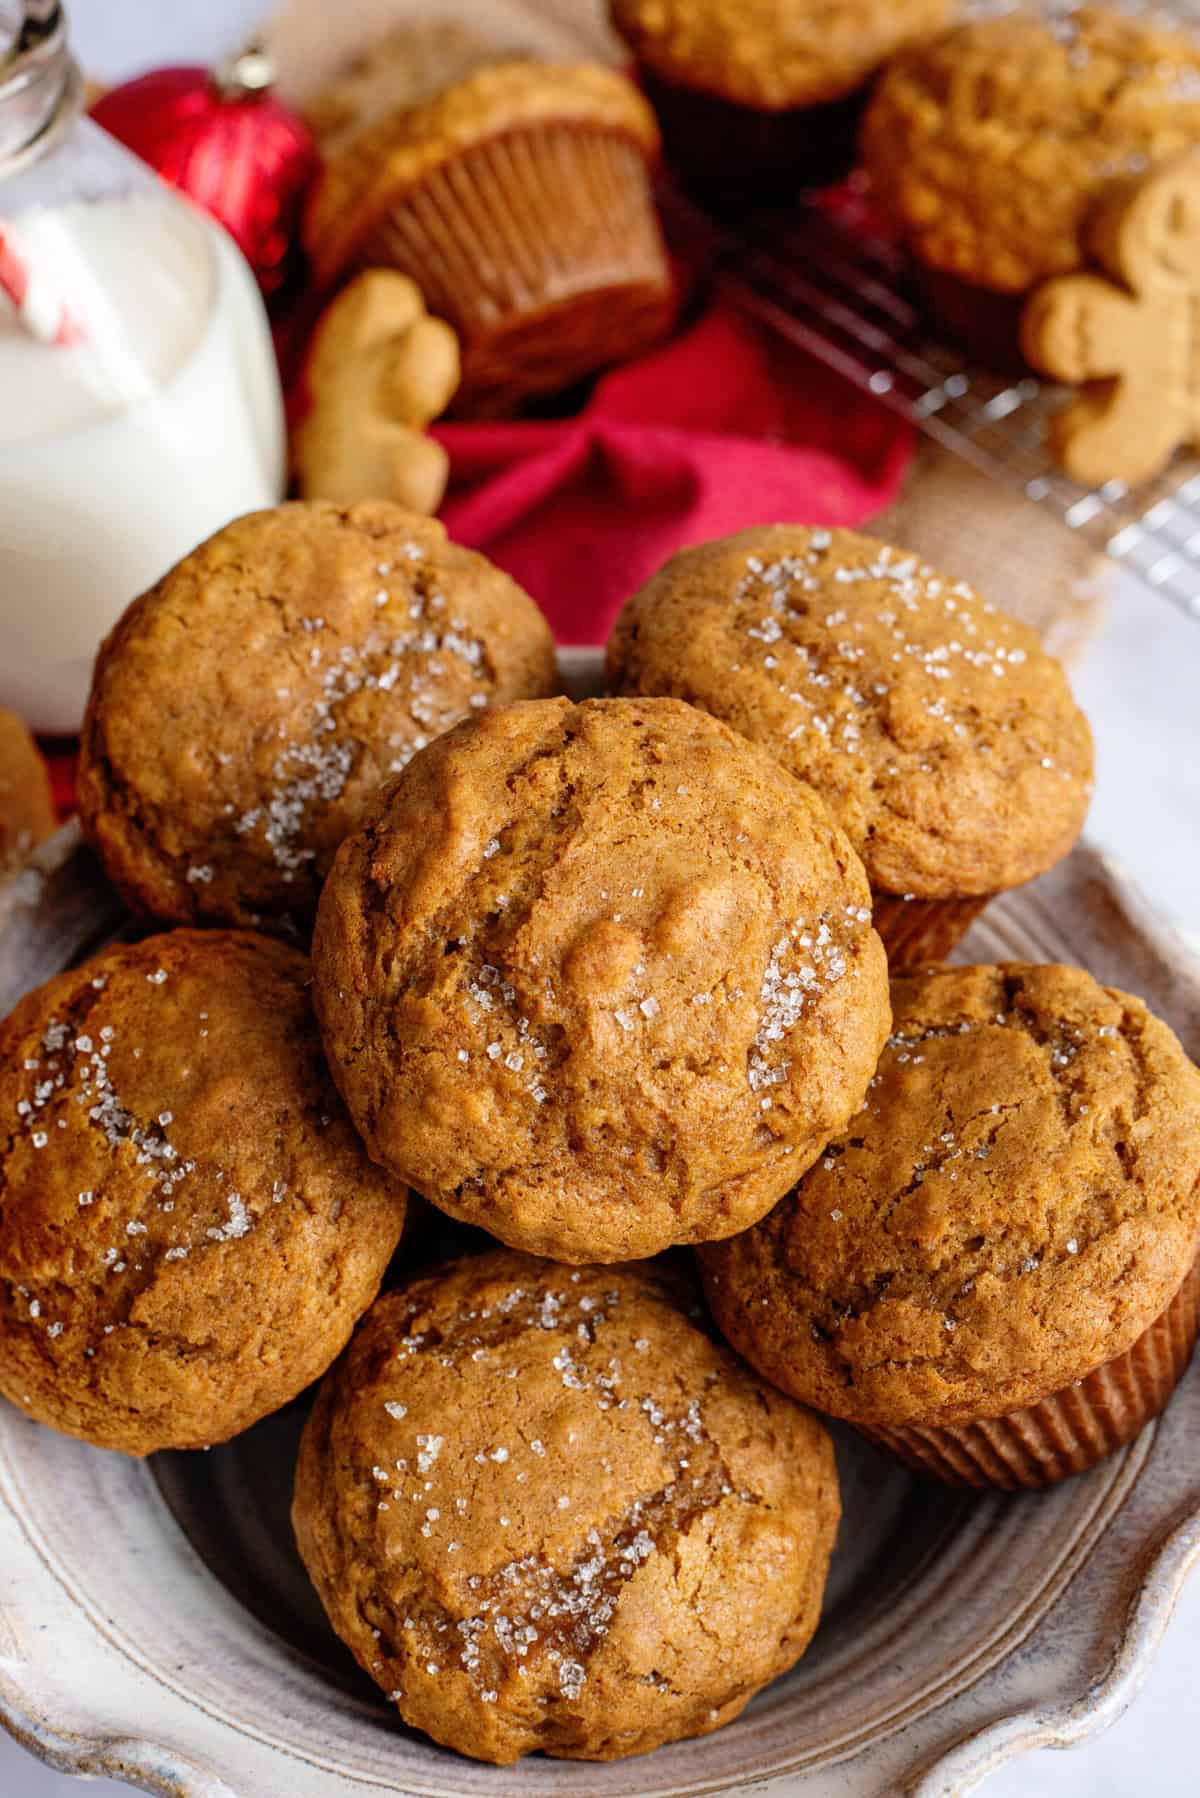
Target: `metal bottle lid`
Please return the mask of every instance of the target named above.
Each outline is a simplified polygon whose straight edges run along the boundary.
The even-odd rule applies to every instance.
[[[25,0],[7,46],[0,44],[0,178],[42,155],[54,145],[82,107],[83,85],[80,73],[70,54],[65,19],[59,0]],[[5,13],[0,9],[0,32],[5,28]]]

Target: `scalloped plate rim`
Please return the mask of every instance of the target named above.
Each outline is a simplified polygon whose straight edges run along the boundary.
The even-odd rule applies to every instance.
[[[1081,1691],[1072,1703],[1056,1705],[1045,1713],[1023,1708],[999,1723],[980,1726],[915,1773],[917,1783],[907,1783],[911,1798],[950,1798],[966,1793],[1006,1763],[1038,1748],[1078,1746],[1113,1725],[1135,1698],[1164,1635],[1186,1581],[1200,1557],[1200,1509],[1179,1523],[1146,1568],[1143,1590],[1131,1606],[1114,1649],[1109,1675],[1101,1684]],[[37,1720],[20,1706],[15,1681],[0,1659],[0,1725],[37,1759],[60,1771],[85,1777],[107,1777],[165,1798],[237,1798],[221,1776],[147,1736],[61,1735],[48,1720]],[[1168,1582],[1164,1591],[1154,1589],[1165,1573]]]

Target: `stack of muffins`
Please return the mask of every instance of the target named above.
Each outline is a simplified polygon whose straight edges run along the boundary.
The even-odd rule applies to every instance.
[[[1039,284],[1085,266],[1098,238],[1097,201],[1173,159],[1200,149],[1200,43],[1193,25],[1142,0],[1112,6],[1081,0],[1034,0],[1023,6],[962,7],[951,0],[909,0],[884,8],[869,0],[834,6],[809,0],[609,0],[612,22],[635,58],[642,86],[656,109],[667,159],[680,177],[719,204],[731,198],[740,214],[762,202],[792,201],[799,190],[837,180],[862,161],[875,201],[907,249],[933,324],[989,368],[1017,372],[1044,359],[1035,326],[1021,332],[1022,311]]]
[[[1059,668],[1030,633],[968,587],[897,549],[843,532],[780,525],[681,552],[625,607],[609,647],[610,697],[575,704],[558,694],[551,634],[530,597],[427,519],[378,504],[294,504],[236,521],[130,606],[97,660],[78,787],[84,826],[113,882],[158,934],[133,934],[27,996],[0,1030],[0,1391],[32,1419],[132,1455],[224,1440],[322,1380],[303,1436],[293,1503],[298,1547],[334,1628],[409,1723],[464,1754],[503,1763],[530,1751],[605,1760],[720,1727],[802,1654],[816,1627],[840,1509],[832,1444],[815,1412],[840,1418],[929,1476],[972,1485],[1037,1486],[1086,1469],[1156,1415],[1188,1362],[1200,1303],[1200,1073],[1142,1003],[1066,966],[944,966],[941,959],[984,904],[1065,854],[1082,824],[1091,780],[1091,738]],[[458,1256],[435,1267],[403,1226],[411,1192],[445,1213]],[[704,1309],[683,1246],[697,1249]]]
[[[1049,424],[1051,457],[1084,483],[1135,482],[1164,464],[1189,428],[1186,345],[1163,375],[1159,326],[1130,314],[1124,265],[1116,288],[1059,290],[1047,314],[1046,284],[1096,262],[1112,273],[1110,213],[1149,172],[1180,166],[1191,183],[1200,146],[1200,36],[1146,1],[1036,0],[1018,7],[967,7],[950,0],[608,0],[609,22],[630,60],[629,76],[601,63],[552,63],[455,23],[402,26],[365,51],[309,103],[326,164],[309,207],[305,238],[316,287],[328,294],[367,271],[402,272],[461,345],[461,382],[450,403],[464,416],[506,415],[644,350],[667,330],[678,305],[651,188],[659,160],[706,205],[738,220],[765,207],[758,230],[768,237],[800,193],[864,169],[875,207],[905,251],[933,328],[1000,374],[1039,372],[1086,385],[1080,406]],[[1152,372],[1109,440],[1078,450],[1078,431],[1107,400],[1130,357]],[[339,499],[367,493],[379,463],[352,457],[350,485],[313,480],[303,438],[296,451],[307,494]],[[440,491],[439,451],[425,447],[412,493],[399,476],[392,497]],[[1188,223],[1177,206],[1151,227],[1152,239],[1183,231],[1186,281],[1194,285]],[[1174,435],[1155,414],[1156,383],[1170,381]],[[1110,343],[1087,307],[1115,320]],[[384,383],[384,398],[400,418],[404,407]]]

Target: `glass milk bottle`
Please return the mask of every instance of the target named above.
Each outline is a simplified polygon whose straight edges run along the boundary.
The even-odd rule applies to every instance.
[[[25,0],[23,22],[6,34],[4,0],[0,0],[0,701],[44,732],[73,732],[80,724],[96,648],[126,605],[199,541],[241,513],[277,502],[284,486],[285,442],[281,396],[265,312],[251,272],[226,232],[81,115],[81,78],[69,55],[56,0]]]

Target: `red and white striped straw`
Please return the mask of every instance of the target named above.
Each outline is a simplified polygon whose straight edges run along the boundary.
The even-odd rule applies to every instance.
[[[46,344],[66,346],[82,343],[87,335],[80,320],[55,285],[20,248],[11,227],[0,221],[0,290],[11,302],[18,321],[29,334]]]

